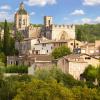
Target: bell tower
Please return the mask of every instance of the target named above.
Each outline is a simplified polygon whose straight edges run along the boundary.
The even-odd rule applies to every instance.
[[[20,9],[24,9],[24,4],[25,3],[21,2],[19,8]]]
[[[44,16],[44,23],[45,27],[49,27],[54,23],[52,22],[53,20],[52,16]]]
[[[29,16],[27,12],[24,7],[24,3],[22,1],[19,6],[19,10],[16,12],[15,17],[15,28],[18,30],[24,30],[28,25],[29,27]]]

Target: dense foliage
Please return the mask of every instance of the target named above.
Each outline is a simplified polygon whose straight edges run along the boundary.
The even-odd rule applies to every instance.
[[[76,28],[76,39],[80,41],[84,41],[93,42],[96,40],[100,40],[100,24],[86,24],[82,25],[77,25]]]
[[[88,88],[84,82],[79,81],[75,80],[72,76],[63,73],[55,68],[54,69],[48,70],[37,70],[34,75],[35,76],[23,75],[16,76],[4,77],[1,73],[0,76],[0,100],[100,100],[100,88]]]
[[[97,67],[90,65],[85,69],[85,70],[83,74],[83,76],[86,80],[87,84],[91,85],[90,86],[90,87],[96,85],[100,86],[100,65]]]
[[[52,53],[53,58],[56,59],[57,59],[66,55],[71,54],[71,52],[69,48],[65,46],[60,46],[62,47],[55,48],[53,52]]]
[[[5,70],[6,73],[28,73],[28,67],[26,66],[8,66],[10,67],[6,67]]]
[[[7,60],[7,56],[11,55],[9,56],[11,56],[16,54],[15,45],[15,41],[10,32],[11,27],[10,29],[9,26],[10,28],[12,24],[10,22],[9,25],[6,19],[4,23],[0,23],[1,27],[5,28],[4,29],[4,36],[2,40],[0,37],[0,62],[5,63],[6,66]],[[0,65],[2,65],[1,63]],[[11,24],[11,25],[10,26],[10,24]],[[2,26],[3,25],[5,26]]]
[[[8,25],[11,31],[12,28],[13,30],[14,24],[13,22],[8,22]],[[4,29],[4,26],[5,22],[0,22],[0,28]]]

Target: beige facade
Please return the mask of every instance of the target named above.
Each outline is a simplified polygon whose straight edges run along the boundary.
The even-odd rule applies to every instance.
[[[40,37],[41,31],[41,27],[34,27],[31,25],[30,25],[26,28],[27,34],[27,38],[36,38]]]
[[[81,47],[81,53],[85,53],[91,55],[98,54],[99,56],[100,52],[100,40],[96,40],[95,43],[84,43]]]
[[[44,16],[44,23],[45,27],[49,27],[48,28],[53,24],[53,17],[51,16]]]
[[[51,35],[51,39],[54,40],[62,40],[75,39],[75,26],[73,25],[52,25]]]
[[[67,56],[66,56],[59,59],[57,63],[58,68],[60,68],[64,73],[68,73],[72,75],[74,78],[79,80],[80,78],[80,76],[84,71],[87,66],[91,64],[92,65],[96,67],[100,64],[100,61],[97,59],[85,54],[79,54],[81,55],[77,54],[72,54]]]
[[[62,46],[66,46],[66,47],[70,48],[71,52],[73,52],[73,49],[76,48],[81,48],[79,47],[83,44],[79,41],[75,40],[57,40],[59,41],[53,40],[43,40],[45,41],[40,41],[40,42],[34,45],[34,53],[37,54],[51,54],[54,49]],[[75,45],[75,46],[74,47],[74,45]]]
[[[35,65],[35,68],[40,69],[47,68],[48,70],[48,68],[53,66],[52,61],[52,57],[48,55],[31,55],[25,54],[27,55],[20,56],[16,57],[18,56],[11,56],[7,57],[7,64],[10,65],[25,65],[31,67],[29,66]]]

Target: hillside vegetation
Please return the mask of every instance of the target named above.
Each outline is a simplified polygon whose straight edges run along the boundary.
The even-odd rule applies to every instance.
[[[8,22],[8,25],[10,29],[13,29],[14,23],[12,22]],[[0,26],[3,30],[4,27],[4,23],[6,22],[0,22]]]
[[[100,40],[100,24],[90,24],[92,25],[88,24],[83,24],[85,25],[77,25],[76,28],[76,36],[77,40],[83,41],[94,42],[96,40]]]

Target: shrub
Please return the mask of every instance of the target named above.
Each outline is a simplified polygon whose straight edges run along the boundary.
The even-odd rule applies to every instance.
[[[26,66],[10,66],[6,68],[6,73],[28,73],[28,67]]]

